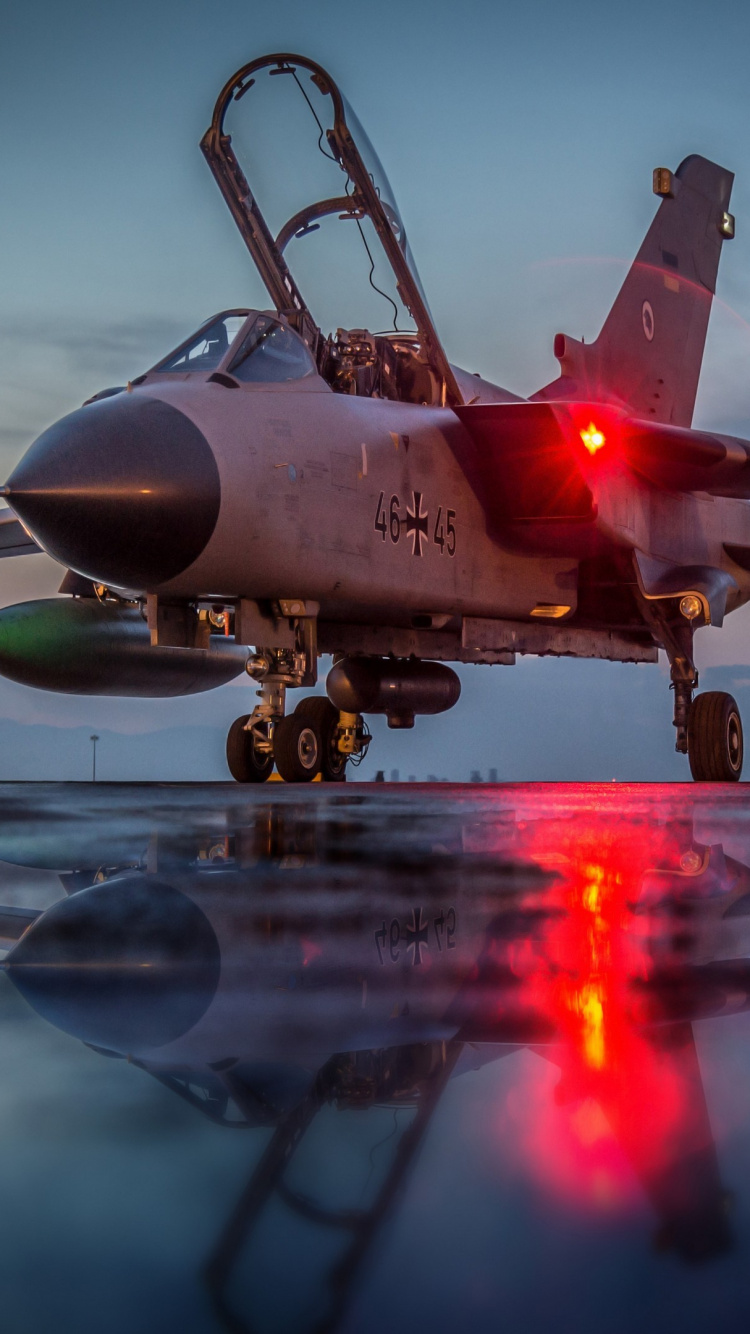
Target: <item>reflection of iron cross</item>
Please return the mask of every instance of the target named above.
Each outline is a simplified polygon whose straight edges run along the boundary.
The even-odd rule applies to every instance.
[[[407,924],[405,931],[408,951],[413,951],[412,958],[413,965],[422,965],[421,952],[422,946],[429,948],[428,941],[428,926],[423,921],[422,907],[420,907],[418,921],[415,908],[412,912],[411,924]]]
[[[422,513],[422,492],[413,492],[413,509],[407,508],[406,532],[412,536],[412,554],[422,557],[422,541],[428,541],[428,512]]]

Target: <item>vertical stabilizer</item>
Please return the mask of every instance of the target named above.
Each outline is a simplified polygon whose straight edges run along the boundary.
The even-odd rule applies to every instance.
[[[695,154],[685,159],[675,173],[659,168],[654,174],[654,190],[663,196],[653,222],[596,341],[588,345],[558,333],[555,339],[555,354],[561,363],[561,377],[533,396],[538,399],[572,399],[615,400],[626,404],[635,416],[687,427],[691,425],[722,243],[733,235],[734,224],[728,209],[734,174]]]

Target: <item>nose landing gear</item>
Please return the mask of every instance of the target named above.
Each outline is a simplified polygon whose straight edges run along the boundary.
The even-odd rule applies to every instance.
[[[292,665],[268,654],[256,660],[262,664],[259,693],[260,699],[252,714],[239,717],[229,730],[226,749],[227,763],[233,778],[239,782],[264,782],[270,777],[275,763],[280,777],[286,782],[310,782],[319,775],[325,782],[344,782],[349,759],[357,763],[366,752],[371,736],[360,714],[341,713],[327,697],[311,696],[300,699],[292,715],[285,715],[286,689],[302,683]]]
[[[300,701],[292,714],[254,724],[252,715],[244,715],[233,723],[227,738],[227,762],[233,778],[239,782],[264,782],[270,777],[275,763],[280,777],[286,782],[309,782],[319,775],[325,782],[345,782],[349,757],[364,755],[369,743],[369,733],[359,715],[340,715],[328,699],[321,697],[307,697]]]
[[[270,777],[274,764],[274,734],[278,720],[283,719],[287,686],[296,684],[293,661],[285,661],[282,655],[257,653],[254,660],[252,673],[261,684],[258,691],[259,701],[251,714],[240,717],[232,725],[227,736],[226,753],[227,763],[232,777],[239,782],[264,782]]]
[[[270,777],[274,763],[274,757],[272,749],[265,753],[260,750],[254,732],[248,728],[251,715],[244,715],[235,720],[229,730],[226,746],[227,763],[232,777],[239,782],[264,782]]]

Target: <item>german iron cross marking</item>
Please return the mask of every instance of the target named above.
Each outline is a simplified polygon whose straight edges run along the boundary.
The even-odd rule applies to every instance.
[[[428,511],[422,512],[422,492],[413,492],[412,508],[407,507],[406,531],[412,538],[412,554],[421,557],[423,553],[422,548],[422,542],[428,542]]]
[[[422,908],[420,906],[418,918],[415,908],[412,912],[411,922],[406,927],[407,951],[412,951],[412,965],[421,965],[422,961],[421,954],[422,947],[429,948],[428,941],[428,925],[423,922]]]

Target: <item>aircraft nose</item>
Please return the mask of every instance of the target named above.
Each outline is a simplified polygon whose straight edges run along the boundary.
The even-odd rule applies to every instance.
[[[54,559],[98,583],[145,590],[177,576],[201,554],[213,532],[220,508],[220,480],[213,453],[201,431],[186,415],[167,403],[138,394],[123,393],[80,408],[53,425],[35,441],[12,474],[5,490],[8,502],[30,532]]]
[[[187,1032],[203,1016],[215,994],[221,970],[221,954],[215,931],[200,907],[167,881],[135,872],[72,894],[43,913],[12,948],[5,962],[7,974],[30,1005],[55,1026],[97,1046],[127,1052],[135,1046],[161,1046]]]

